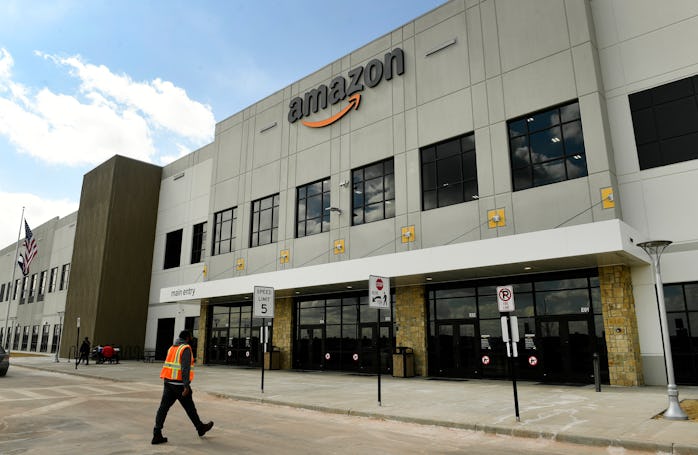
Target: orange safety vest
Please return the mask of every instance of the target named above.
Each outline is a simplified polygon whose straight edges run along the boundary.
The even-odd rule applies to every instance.
[[[174,345],[170,347],[164,364],[161,371],[160,378],[171,380],[182,381],[182,377],[181,354],[185,349],[189,349],[191,353],[191,347],[187,344],[183,344],[181,345]],[[192,381],[194,377],[194,358],[192,352],[189,381]]]

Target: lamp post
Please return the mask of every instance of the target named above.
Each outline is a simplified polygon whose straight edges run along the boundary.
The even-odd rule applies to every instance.
[[[688,420],[687,414],[681,409],[678,398],[679,393],[678,388],[675,382],[672,353],[666,312],[666,308],[660,269],[660,259],[662,252],[673,242],[666,240],[655,240],[636,244],[645,251],[650,256],[655,277],[656,290],[660,316],[660,321],[662,333],[664,350],[664,354],[667,376],[667,390],[669,406],[663,415],[665,419],[678,420]]]
[[[64,312],[65,311],[58,311],[57,313],[59,317],[59,327],[58,342],[56,350],[55,359],[55,363],[59,363],[59,356],[60,346],[62,335],[63,330],[62,329],[62,319]]]

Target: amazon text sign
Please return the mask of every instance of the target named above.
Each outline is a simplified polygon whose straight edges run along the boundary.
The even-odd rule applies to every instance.
[[[343,76],[337,76],[330,82],[329,87],[324,84],[305,93],[304,98],[298,97],[292,99],[289,106],[288,121],[292,123],[328,107],[328,103],[332,106],[349,97],[351,103],[338,113],[324,120],[314,122],[304,121],[303,124],[310,127],[320,127],[329,125],[340,119],[352,108],[358,108],[360,97],[360,93],[365,87],[374,88],[383,80],[391,80],[394,75],[402,75],[404,71],[404,51],[400,48],[395,48],[392,52],[386,53],[383,61],[374,58],[364,66],[360,66],[350,70],[347,74],[349,81]]]

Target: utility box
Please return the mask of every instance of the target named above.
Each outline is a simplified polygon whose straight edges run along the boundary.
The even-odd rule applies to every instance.
[[[267,370],[276,370],[280,369],[280,350],[276,348],[270,352],[264,352],[264,368]]]
[[[413,349],[408,347],[396,347],[393,357],[393,377],[411,377],[415,376],[414,363],[414,356]]]

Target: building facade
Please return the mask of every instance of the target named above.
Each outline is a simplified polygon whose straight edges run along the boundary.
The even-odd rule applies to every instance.
[[[644,240],[667,239],[675,242],[661,258],[678,383],[698,384],[698,269],[698,236],[690,197],[698,188],[698,55],[692,45],[698,33],[698,7],[690,2],[556,1],[454,0],[387,34],[217,124],[214,142],[160,169],[158,189],[147,190],[160,200],[122,218],[155,216],[154,239],[139,267],[149,266],[149,295],[133,294],[130,308],[136,320],[147,309],[145,326],[123,328],[161,357],[179,329],[194,330],[198,357],[208,364],[253,365],[261,363],[260,327],[271,324],[270,349],[278,350],[281,368],[362,372],[392,371],[392,353],[408,347],[414,356],[416,374],[426,376],[501,378],[509,375],[497,303],[497,286],[512,285],[520,335],[518,369],[523,378],[540,381],[594,382],[594,358],[599,360],[601,380],[618,386],[666,383],[659,318],[649,257],[636,245]],[[368,275],[391,278],[391,308],[378,311],[368,305]],[[275,288],[274,319],[253,318],[253,286]],[[113,309],[120,304],[94,293],[94,305]],[[103,274],[116,273],[125,266],[117,261],[103,266]],[[84,243],[76,238],[73,259],[80,257]],[[114,189],[113,198],[126,198],[127,188]],[[140,280],[130,275],[122,285]]]

